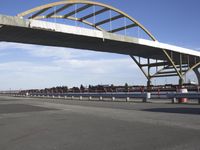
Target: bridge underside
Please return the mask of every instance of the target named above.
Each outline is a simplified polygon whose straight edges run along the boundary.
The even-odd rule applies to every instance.
[[[0,41],[15,42],[19,43],[32,44],[61,47],[73,48],[90,50],[95,51],[114,53],[129,55],[139,56],[139,57],[157,59],[164,60],[166,59],[162,52],[157,49],[156,48],[143,45],[140,45],[123,41],[119,41],[111,38],[109,39],[105,37],[105,38],[94,37],[90,36],[84,36],[72,34],[65,34],[60,32],[56,32],[45,30],[27,28],[8,26],[3,26],[0,30]],[[148,55],[150,54],[151,56]]]
[[[66,31],[64,32],[56,29],[60,26],[56,24],[49,24],[44,22],[40,22],[47,25],[46,29],[42,26],[31,26],[31,22],[15,17],[0,17],[0,41],[13,42],[21,43],[42,45],[49,46],[66,47],[96,51],[114,53],[122,54],[126,55],[130,55],[131,57],[142,71],[146,77],[149,85],[152,78],[164,77],[173,76],[178,76],[180,79],[180,84],[182,84],[185,74],[190,71],[194,69],[200,84],[200,73],[198,72],[198,68],[200,64],[200,56],[199,52],[194,51],[185,49],[156,42],[152,41],[119,35],[105,32],[88,29],[83,29],[75,27],[69,26],[64,26],[71,28],[70,32]],[[140,60],[142,59],[146,59],[146,62]],[[52,25],[56,28],[51,28]],[[13,25],[15,23],[18,25]]]

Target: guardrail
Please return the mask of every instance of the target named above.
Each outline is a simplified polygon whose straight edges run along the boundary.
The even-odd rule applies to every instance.
[[[126,101],[128,101],[132,98],[136,98],[141,99],[144,101],[142,102],[147,102],[147,100],[151,98],[151,94],[149,93],[131,93],[55,93],[57,94],[48,93],[44,94],[40,93],[30,93],[32,94],[20,95],[14,95],[17,96],[25,96],[38,97],[42,97],[63,98],[69,98],[73,99],[78,98],[81,100],[84,98],[89,98],[87,99],[92,100],[92,98],[99,98],[97,99],[102,100],[106,98],[110,98],[114,101],[116,99],[126,99]]]
[[[123,93],[65,93],[63,94],[30,94],[30,96],[55,96],[66,97],[64,96],[70,97],[74,96],[75,97],[81,97],[79,96],[86,97],[96,97],[94,98],[100,97],[111,98],[109,97],[124,98],[128,97],[131,98],[146,98],[147,94],[145,93],[139,94]]]
[[[174,103],[178,100],[177,99],[185,98],[190,99],[194,99],[198,101],[198,104],[200,104],[200,93],[171,93],[167,95],[167,97],[172,99],[172,103]]]
[[[200,99],[200,93],[171,93],[166,95],[168,96],[166,97],[171,98],[182,98],[195,99]]]
[[[168,93],[160,95],[158,95],[154,93],[116,93],[54,93],[56,94],[48,93],[32,93],[34,94],[22,95],[15,95],[18,96],[26,96],[37,97],[41,97],[64,98],[69,98],[73,99],[77,98],[81,100],[84,98],[89,98],[87,99],[92,100],[92,98],[97,98],[100,100],[102,100],[106,98],[110,98],[114,101],[116,99],[126,99],[126,101],[129,101],[131,99],[135,98],[142,99],[143,102],[147,102],[149,99],[153,98],[172,99],[172,103],[175,103],[177,99],[184,98],[193,99],[198,100],[199,105],[200,103],[200,93]]]

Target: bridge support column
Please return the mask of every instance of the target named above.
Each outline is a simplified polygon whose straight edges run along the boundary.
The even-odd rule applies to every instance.
[[[200,73],[198,69],[200,68],[198,67],[194,69],[193,70],[196,75],[198,82],[198,86],[200,86]],[[198,100],[198,104],[200,104],[200,97]]]
[[[198,85],[200,85],[200,73],[198,69],[199,68],[197,68],[193,69],[193,70],[196,75],[198,81]]]
[[[151,85],[151,80],[152,79],[148,78],[147,85],[147,90],[145,98],[144,97],[143,102],[148,102],[148,101],[151,97],[151,87],[152,83]]]
[[[181,89],[184,83],[183,74],[183,58],[182,54],[179,54],[180,59],[179,57],[179,63],[180,71],[179,72],[181,76],[180,75],[179,83]]]
[[[182,88],[183,83],[184,85],[184,80],[185,79],[181,78],[179,80],[179,84]]]
[[[147,92],[150,92],[151,90],[151,86],[152,84],[151,79],[148,79],[147,84]]]

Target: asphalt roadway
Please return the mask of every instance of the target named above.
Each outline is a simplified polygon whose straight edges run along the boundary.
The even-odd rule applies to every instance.
[[[200,105],[190,104],[191,105],[158,103],[107,102],[66,100],[33,98],[19,98],[0,96],[0,150],[200,150]]]

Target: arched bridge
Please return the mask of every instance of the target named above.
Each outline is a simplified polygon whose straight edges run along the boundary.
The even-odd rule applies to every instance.
[[[200,63],[200,52],[189,49],[179,47],[158,42],[154,36],[142,25],[136,20],[124,12],[111,6],[102,3],[86,0],[66,0],[43,5],[23,12],[14,17],[10,16],[0,15],[0,41],[14,42],[52,46],[77,48],[105,52],[116,53],[128,55],[132,58],[144,74],[148,81],[147,83],[150,87],[152,77],[153,78],[173,76],[178,76],[180,79],[179,83],[183,84],[186,73],[193,70],[197,76],[200,85],[200,74],[198,70]],[[138,35],[139,31],[143,33],[145,37],[141,38]]]

